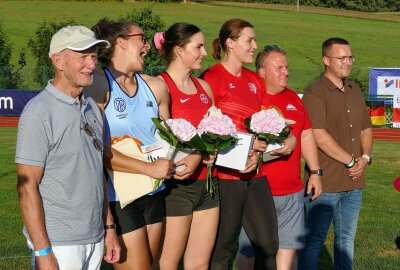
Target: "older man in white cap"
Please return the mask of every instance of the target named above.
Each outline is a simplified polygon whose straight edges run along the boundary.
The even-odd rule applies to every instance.
[[[18,133],[16,156],[19,200],[24,226],[23,232],[32,251],[32,264],[37,269],[99,269],[103,258],[107,261],[113,263],[119,260],[120,247],[118,243],[111,215],[107,208],[107,196],[104,188],[103,165],[102,161],[103,147],[102,137],[103,125],[102,116],[95,102],[82,94],[83,88],[91,84],[96,63],[96,46],[111,46],[106,40],[97,40],[93,32],[84,26],[68,26],[60,30],[52,37],[49,54],[55,70],[55,78],[49,81],[44,90],[27,104],[21,116]],[[107,248],[104,256],[104,244]]]

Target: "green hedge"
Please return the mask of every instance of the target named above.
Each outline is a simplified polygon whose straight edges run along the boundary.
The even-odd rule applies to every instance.
[[[385,12],[389,11],[391,12],[400,11],[400,0],[299,0],[300,5],[333,8],[338,8],[357,11],[370,12]],[[258,3],[275,4],[296,5],[298,0],[238,0],[235,2],[249,2]],[[226,2],[232,2],[232,0],[219,0]]]

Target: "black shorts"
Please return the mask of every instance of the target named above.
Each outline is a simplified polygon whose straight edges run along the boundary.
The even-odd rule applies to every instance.
[[[125,234],[138,229],[147,225],[158,223],[163,221],[165,215],[164,210],[164,199],[163,192],[159,192],[153,195],[146,195],[134,201],[126,206],[122,210],[119,201],[114,202],[110,202],[111,211],[113,215],[114,221],[116,225],[117,235]]]
[[[219,194],[217,178],[214,176],[213,181],[215,189],[214,192],[214,196],[212,196],[206,191],[205,186],[205,180],[177,180],[171,179],[164,182],[167,188],[164,192],[165,194],[166,216],[184,216],[192,214],[195,211],[199,211],[212,208],[219,207]]]

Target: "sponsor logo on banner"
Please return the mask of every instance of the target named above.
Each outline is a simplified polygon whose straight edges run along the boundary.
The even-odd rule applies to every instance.
[[[400,92],[400,77],[398,76],[378,76],[377,81],[378,94],[383,95],[392,95]]]

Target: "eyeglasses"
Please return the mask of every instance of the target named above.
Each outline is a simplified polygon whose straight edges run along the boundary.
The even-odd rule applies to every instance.
[[[103,149],[103,144],[101,140],[96,137],[96,133],[94,129],[90,124],[86,122],[83,127],[83,128],[88,135],[93,138],[93,143],[96,149],[100,151],[104,150]]]
[[[274,51],[281,52],[285,53],[285,50],[279,46],[277,45],[266,45],[265,47],[264,45],[263,51],[265,52],[269,52]]]
[[[356,62],[355,61],[355,60],[354,56],[345,56],[339,57],[329,56],[325,56],[327,57],[337,59],[341,62],[343,63],[344,62],[347,60],[352,63]]]
[[[136,34],[132,34],[122,35],[125,37],[129,37],[140,36],[142,39],[143,44],[146,44],[147,43],[147,39],[144,33],[140,33]]]

